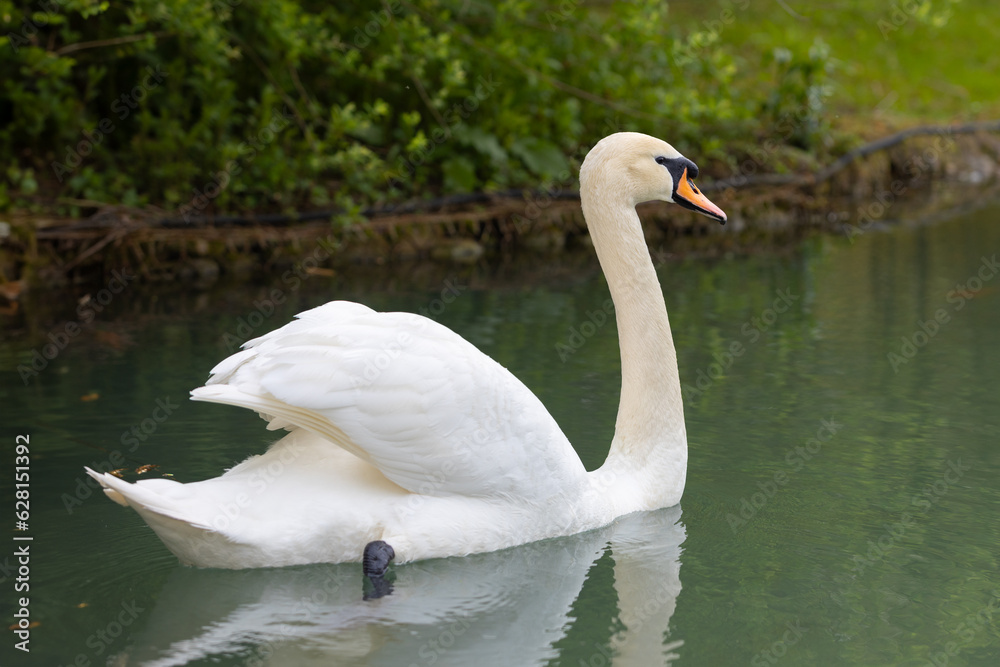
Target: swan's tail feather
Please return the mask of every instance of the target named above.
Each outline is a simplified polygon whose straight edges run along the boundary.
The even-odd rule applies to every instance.
[[[111,475],[86,468],[86,472],[101,484],[106,494],[117,503],[133,508],[159,537],[167,548],[184,564],[205,567],[237,568],[255,564],[267,564],[266,557],[262,557],[256,547],[247,545],[231,532],[210,526],[203,511],[199,520],[191,516],[200,512],[184,505],[197,498],[185,501],[186,485],[164,479],[153,479],[130,483]]]
[[[86,472],[102,486],[105,493],[111,500],[123,506],[132,507],[145,516],[145,512],[150,512],[182,522],[194,528],[206,530],[212,529],[208,526],[187,516],[176,507],[176,502],[152,488],[150,482],[161,482],[169,484],[179,484],[168,480],[147,480],[140,484],[136,484],[128,482],[108,473],[100,473],[85,466]]]

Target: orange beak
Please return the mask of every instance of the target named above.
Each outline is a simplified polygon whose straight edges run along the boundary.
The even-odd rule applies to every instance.
[[[727,220],[726,214],[706,197],[688,177],[686,166],[674,190],[674,200],[677,204],[718,220],[724,225]]]

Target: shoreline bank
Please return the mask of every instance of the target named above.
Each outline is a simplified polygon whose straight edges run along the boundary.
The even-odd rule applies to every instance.
[[[344,265],[423,261],[474,263],[484,255],[516,252],[555,253],[590,242],[575,192],[555,188],[538,192],[465,195],[371,211],[360,224],[332,224],[329,212],[284,216],[262,216],[258,219],[218,218],[208,224],[186,225],[157,211],[108,205],[83,220],[11,216],[0,243],[0,299],[16,300],[20,291],[69,283],[101,283],[112,270],[129,266],[141,281],[207,282],[225,274],[244,275],[311,256],[318,272]],[[985,132],[915,136],[862,154],[816,183],[801,174],[756,174],[757,165],[741,168],[746,176],[701,184],[731,219],[725,227],[658,202],[640,205],[639,210],[650,245],[666,246],[676,255],[736,253],[793,242],[814,233],[858,234],[920,210],[925,214],[1000,194],[1000,135]]]

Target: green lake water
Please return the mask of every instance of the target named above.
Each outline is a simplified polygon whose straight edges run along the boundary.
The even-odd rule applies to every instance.
[[[608,291],[594,258],[586,252],[470,268],[384,267],[299,279],[295,266],[279,267],[263,283],[212,287],[128,284],[119,294],[92,292],[93,301],[78,309],[79,291],[29,295],[18,313],[0,316],[3,424],[0,499],[6,509],[8,544],[0,549],[0,608],[9,627],[23,595],[30,597],[30,654],[15,650],[12,630],[3,634],[0,665],[593,665],[997,665],[1000,654],[1000,311],[1000,205],[926,224],[900,224],[853,238],[817,238],[779,252],[721,260],[662,260],[658,266],[679,353],[690,450],[687,488],[680,507],[625,518],[603,530],[494,553],[396,566],[393,594],[366,602],[359,564],[234,571],[181,567],[137,515],[91,490],[81,468],[160,466],[146,475],[171,474],[180,482],[209,478],[265,447],[274,437],[252,412],[185,400],[235,341],[278,327],[299,311],[341,297],[382,310],[427,311],[508,367],[540,396],[591,469],[601,464],[613,433],[620,379],[616,329],[601,316]],[[29,436],[30,516],[27,532],[15,529],[15,438]],[[16,369],[54,339],[66,346],[25,383]],[[29,592],[15,592],[19,577],[16,550],[30,544]],[[77,335],[60,339],[68,322],[81,325]]]

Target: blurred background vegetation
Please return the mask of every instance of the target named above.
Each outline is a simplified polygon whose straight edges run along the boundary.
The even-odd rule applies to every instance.
[[[340,208],[355,212],[362,206],[455,193],[528,187],[575,188],[574,168],[593,142],[614,130],[635,130],[662,136],[716,177],[732,174],[741,160],[770,138],[767,172],[811,168],[876,133],[920,121],[948,122],[1000,116],[998,87],[1000,16],[988,0],[856,1],[815,6],[778,0],[695,2],[400,0],[325,3],[289,0],[191,0],[110,2],[106,0],[0,1],[0,209],[76,216],[100,203],[159,208],[183,214]]]

